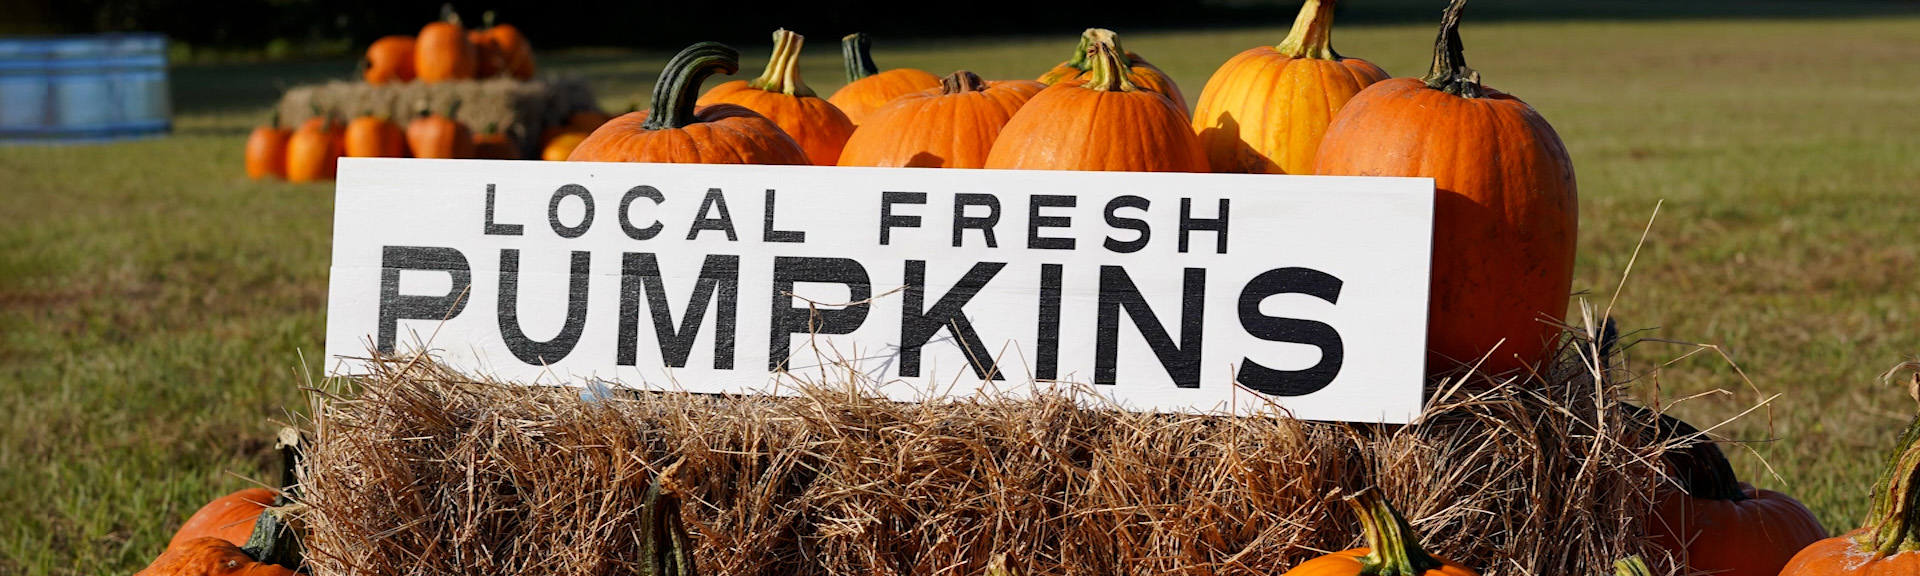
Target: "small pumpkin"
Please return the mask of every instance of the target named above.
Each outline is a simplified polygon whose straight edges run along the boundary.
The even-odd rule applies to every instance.
[[[1578,226],[1577,187],[1572,163],[1559,136],[1539,113],[1516,97],[1482,85],[1478,73],[1466,67],[1457,26],[1466,0],[1453,0],[1444,15],[1430,71],[1422,78],[1389,79],[1370,85],[1347,102],[1330,125],[1315,157],[1314,175],[1433,177],[1435,196],[1428,329],[1428,372],[1445,373],[1487,357],[1480,370],[1492,374],[1514,372],[1544,361],[1556,345],[1570,294]]]
[[[471,29],[466,32],[468,41],[474,48],[475,60],[474,78],[479,79],[491,78],[502,73],[504,69],[504,60],[492,37],[488,35],[484,29]]]
[[[600,126],[574,148],[568,159],[575,161],[801,165],[810,163],[802,147],[773,121],[745,107],[732,104],[716,104],[695,109],[695,96],[704,80],[716,72],[731,74],[739,70],[738,53],[733,48],[714,42],[702,42],[683,50],[669,61],[652,91],[650,111],[629,113]]]
[[[541,136],[542,145],[549,143],[555,138],[564,134],[577,132],[583,134],[589,134],[614,117],[596,108],[587,108],[573,111],[563,123],[550,126],[543,130]],[[628,112],[638,111],[637,102]]]
[[[474,137],[473,157],[481,159],[514,160],[522,159],[518,148],[508,135],[500,131],[497,124],[490,124],[482,132]]]
[[[697,103],[703,105],[728,103],[743,106],[771,120],[800,144],[814,165],[834,166],[846,142],[855,127],[845,114],[830,102],[820,98],[802,80],[798,60],[804,41],[803,36],[781,28],[774,33],[775,48],[766,70],[753,81],[736,80],[718,85],[701,97]]]
[[[1419,545],[1419,537],[1408,523],[1377,490],[1367,490],[1345,500],[1358,516],[1366,546],[1332,553],[1309,560],[1285,572],[1285,576],[1479,576],[1477,572],[1451,560],[1430,555]]]
[[[1026,80],[990,82],[969,71],[961,70],[943,79],[939,88],[904,95],[871,113],[867,124],[857,127],[838,160],[840,166],[880,166],[982,168],[1004,126],[1025,103],[1045,88],[1041,83]]]
[[[1188,103],[1180,89],[1170,76],[1135,53],[1120,47],[1117,34],[1108,29],[1090,28],[1082,33],[1078,46],[1068,60],[1057,65],[1037,79],[1041,82],[1050,86],[1073,80],[1087,80],[1091,77],[1093,64],[1087,55],[1096,36],[1108,39],[1118,51],[1123,69],[1128,71],[1128,80],[1138,87],[1163,94],[1171,100],[1184,117],[1189,111]]]
[[[260,512],[271,506],[278,496],[275,491],[257,487],[240,490],[210,501],[199,509],[186,520],[171,538],[169,548],[181,545],[191,540],[208,537],[218,538],[237,545],[244,544],[252,533]]]
[[[1332,49],[1331,37],[1335,0],[1307,0],[1287,37],[1276,46],[1262,46],[1244,51],[1224,64],[1213,74],[1201,93],[1192,122],[1208,152],[1210,167],[1214,172],[1310,174],[1316,152],[1330,122],[1342,106],[1365,87],[1389,77],[1381,68],[1365,60],[1344,57]]]
[[[361,72],[366,83],[378,85],[393,82],[409,82],[415,79],[415,52],[416,40],[414,36],[392,35],[378,39],[369,46],[365,56],[361,63]]]
[[[284,179],[287,175],[287,145],[292,132],[280,127],[280,117],[277,108],[269,123],[255,128],[250,134],[246,144],[244,159],[245,168],[249,177],[256,180],[271,176]]]
[[[1828,536],[1810,510],[1788,495],[1768,490],[1760,490],[1738,479],[1721,450],[1692,425],[1668,415],[1659,414],[1654,435],[1665,442],[1687,442],[1664,453],[1664,460],[1679,483],[1679,490],[1666,487],[1656,496],[1656,511],[1647,528],[1650,543],[1667,551],[1691,570],[1729,576],[1776,576],[1798,551]]]
[[[483,13],[483,34],[492,51],[496,73],[504,73],[514,78],[522,80],[530,79],[535,75],[536,67],[533,51],[526,37],[512,24],[495,24],[495,15],[491,10]]]
[[[1916,416],[1897,440],[1872,491],[1873,499],[1863,527],[1841,536],[1820,540],[1799,551],[1780,572],[1778,576],[1909,576],[1920,573],[1920,416]],[[1920,393],[1920,375],[1916,375],[1908,391]],[[1920,366],[1910,362],[1896,369],[1912,369]]]
[[[476,47],[470,42],[457,14],[449,6],[443,8],[443,19],[426,25],[417,36],[415,47],[415,71],[419,80],[428,83],[475,78],[478,56]]]
[[[1003,127],[986,160],[985,168],[1078,170],[1206,172],[1206,156],[1182,111],[1163,94],[1135,87],[1126,70],[1126,62],[1109,34],[1100,34],[1091,44],[1092,75],[1087,82],[1067,82],[1045,89],[1028,101]]]
[[[413,155],[418,158],[471,158],[475,156],[473,135],[470,129],[455,119],[460,103],[455,101],[445,116],[435,115],[423,104],[417,117],[410,122],[405,131],[407,144]]]
[[[550,140],[542,150],[542,160],[549,161],[565,161],[579,145],[591,133],[583,132],[566,132]]]
[[[329,116],[316,115],[302,124],[289,138],[287,145],[287,180],[294,182],[304,182],[334,179],[338,161],[343,152],[343,135],[339,123]]]
[[[348,157],[378,157],[397,158],[406,156],[407,151],[404,132],[396,125],[385,118],[368,114],[352,119],[346,126],[344,134],[344,155]]]
[[[941,86],[941,79],[920,69],[898,68],[881,72],[871,58],[871,38],[864,33],[854,33],[843,38],[842,45],[848,84],[833,93],[827,100],[842,111],[856,127],[864,123],[869,114],[900,96]]]

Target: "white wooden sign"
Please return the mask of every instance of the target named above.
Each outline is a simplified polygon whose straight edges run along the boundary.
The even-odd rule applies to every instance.
[[[327,345],[335,373],[363,373],[366,350],[432,349],[445,362],[474,373],[527,383],[579,384],[595,378],[631,387],[717,393],[792,393],[794,379],[831,382],[852,377],[896,400],[915,400],[1080,383],[1135,411],[1252,411],[1279,407],[1307,419],[1405,423],[1417,416],[1422,400],[1433,189],[1430,179],[1193,174],[366,159],[342,159],[338,179]]]

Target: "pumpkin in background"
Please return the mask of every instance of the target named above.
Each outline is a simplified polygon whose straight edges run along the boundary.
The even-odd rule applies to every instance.
[[[773,121],[745,107],[732,104],[716,104],[696,109],[695,97],[705,79],[716,72],[731,74],[739,70],[738,53],[733,48],[714,42],[702,42],[680,52],[669,61],[652,91],[651,111],[629,113],[600,126],[574,149],[567,160],[578,161],[809,165],[808,157],[799,144]]]
[[[249,178],[257,180],[270,175],[284,179],[287,175],[287,145],[292,132],[280,127],[278,109],[273,114],[269,124],[256,127],[250,134],[246,144],[244,159],[245,168]]]
[[[1026,103],[1002,129],[987,158],[985,168],[1077,170],[1206,172],[1206,157],[1183,112],[1166,96],[1134,86],[1126,70],[1126,64],[1110,35],[1101,34],[1091,44],[1092,75],[1088,82],[1066,82],[1043,90]]]
[[[1074,52],[1068,60],[1056,66],[1038,78],[1039,81],[1050,86],[1073,80],[1086,80],[1090,78],[1093,64],[1089,57],[1088,52],[1096,36],[1107,38],[1119,52],[1123,70],[1128,70],[1128,81],[1139,87],[1163,94],[1172,101],[1184,117],[1189,109],[1187,101],[1171,77],[1133,52],[1121,49],[1117,34],[1108,29],[1090,28],[1084,31]]]
[[[1790,496],[1740,482],[1720,449],[1690,424],[1662,413],[1656,423],[1656,437],[1665,442],[1687,442],[1686,446],[1667,449],[1663,460],[1680,484],[1679,490],[1663,485],[1656,496],[1656,513],[1648,522],[1649,543],[1668,552],[1693,572],[1709,572],[1722,576],[1776,576],[1797,551],[1828,536],[1810,510]]]
[[[750,81],[737,80],[718,85],[701,97],[697,103],[703,105],[728,103],[740,105],[768,118],[800,144],[813,164],[824,166],[835,165],[843,147],[853,131],[854,125],[843,112],[826,100],[820,98],[802,81],[798,60],[804,40],[803,36],[781,28],[774,33],[775,48],[766,70],[757,79]]]
[[[504,69],[504,60],[492,37],[488,35],[484,29],[471,29],[466,32],[468,41],[474,48],[475,62],[474,78],[479,79],[490,78],[502,73]]]
[[[1221,66],[1212,76],[1200,95],[1192,122],[1206,148],[1211,169],[1216,172],[1298,174],[1311,174],[1314,156],[1332,118],[1346,102],[1365,87],[1389,77],[1381,68],[1364,60],[1343,57],[1330,47],[1335,0],[1307,0],[1287,37],[1278,46],[1263,46],[1244,51]]]
[[[496,73],[504,73],[516,79],[525,80],[532,78],[536,70],[534,55],[530,44],[522,33],[512,24],[496,24],[494,12],[489,11],[482,14],[485,27],[482,32],[486,39],[486,44],[492,49]]]
[[[865,33],[856,33],[843,38],[842,47],[848,83],[829,97],[828,101],[841,110],[856,127],[864,123],[868,115],[894,99],[904,95],[941,86],[941,79],[925,71],[908,68],[899,68],[881,72],[873,61],[870,54],[871,40]]]
[[[415,52],[416,40],[413,36],[393,35],[381,38],[370,45],[361,64],[362,76],[367,83],[377,85],[392,82],[410,82],[416,77],[415,62]]]
[[[415,158],[474,158],[474,140],[471,130],[455,119],[460,103],[454,102],[445,116],[434,115],[423,105],[418,116],[411,121],[405,131],[407,145]]]
[[[304,182],[334,179],[338,161],[343,152],[343,136],[340,124],[329,116],[316,115],[302,124],[287,140],[287,180],[294,182]]]
[[[1479,75],[1466,67],[1457,28],[1465,0],[1453,0],[1444,16],[1431,70],[1425,77],[1384,80],[1362,90],[1336,115],[1316,155],[1314,175],[1433,177],[1436,188],[1428,328],[1428,373],[1445,373],[1487,357],[1479,369],[1492,375],[1517,371],[1545,361],[1556,346],[1571,287],[1578,222],[1577,188],[1572,163],[1557,133],[1534,109],[1515,97],[1481,85]]]
[[[1045,88],[1043,84],[1026,80],[987,82],[970,71],[960,70],[941,80],[939,88],[904,95],[871,113],[867,123],[856,129],[839,158],[840,166],[863,166],[981,168],[1003,127],[1026,102]]]
[[[398,158],[407,156],[405,135],[399,127],[385,118],[369,114],[354,118],[345,126],[343,151],[346,157],[377,157]]]
[[[595,108],[589,108],[576,111],[568,115],[565,123],[549,126],[543,130],[541,136],[541,142],[543,146],[549,143],[554,139],[564,134],[572,133],[589,134],[613,118],[612,116]],[[629,112],[638,111],[637,104]]]
[[[552,139],[543,147],[541,159],[547,161],[566,161],[572,153],[589,134],[585,132],[565,132]]]
[[[1328,554],[1306,561],[1285,572],[1283,576],[1355,576],[1364,575],[1395,576],[1477,576],[1477,572],[1451,560],[1432,556],[1420,546],[1418,535],[1397,511],[1373,488],[1345,500],[1358,516],[1366,546]]]
[[[420,81],[430,83],[452,80],[471,79],[475,77],[478,57],[477,49],[471,42],[457,15],[449,7],[444,10],[444,20],[427,24],[417,36],[415,47],[415,72]]]
[[[1909,576],[1920,573],[1920,416],[1916,416],[1896,441],[1882,473],[1872,489],[1872,501],[1863,527],[1841,536],[1820,540],[1802,550],[1790,560],[1778,576]],[[1920,375],[1916,375],[1914,384],[1909,385],[1909,392],[1920,391]],[[1914,369],[1920,365],[1909,361],[1895,370]]]
[[[474,137],[473,152],[473,157],[481,159],[514,160],[522,159],[518,148],[506,134],[500,131],[497,124],[490,124],[482,132]]]

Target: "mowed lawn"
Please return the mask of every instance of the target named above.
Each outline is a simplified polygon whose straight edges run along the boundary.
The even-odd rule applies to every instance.
[[[1893,436],[1916,410],[1902,387],[1883,385],[1878,375],[1920,347],[1920,63],[1920,18],[1466,23],[1469,62],[1490,85],[1522,97],[1554,124],[1572,152],[1580,182],[1582,225],[1576,288],[1600,306],[1619,298],[1614,312],[1633,337],[1716,344],[1751,378],[1752,388],[1716,350],[1646,340],[1628,349],[1639,396],[1681,403],[1678,413],[1705,428],[1779,394],[1776,400],[1719,431],[1749,442],[1728,449],[1744,479],[1799,496],[1836,533],[1858,525],[1870,483]],[[321,367],[332,208],[331,186],[248,181],[241,168],[241,144],[281,86],[350,74],[354,64],[345,61],[181,67],[174,72],[179,128],[166,139],[105,145],[0,148],[0,538],[0,574],[132,573],[158,554],[175,526],[201,502],[270,476],[272,430],[305,405],[298,386]],[[1067,36],[912,43],[882,37],[875,56],[883,67],[915,67],[942,74],[963,67],[989,78],[1030,78],[1062,59],[1075,40]],[[1122,33],[1125,44],[1170,72],[1193,100],[1216,65],[1243,49],[1280,40],[1285,22],[1279,28],[1177,33]],[[587,77],[608,110],[624,110],[648,90],[666,53],[583,51],[542,56],[546,71]],[[1344,54],[1373,60],[1398,77],[1423,74],[1434,34],[1430,25],[1341,27],[1335,43]],[[842,84],[835,33],[817,32],[803,68],[822,95]],[[1620,281],[1656,203],[1665,202],[1622,292]],[[758,74],[769,46],[736,43],[747,56],[743,77]]]

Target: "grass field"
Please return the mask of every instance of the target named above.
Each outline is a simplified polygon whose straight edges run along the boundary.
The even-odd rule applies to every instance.
[[[1901,389],[1880,384],[1878,374],[1920,348],[1920,150],[1920,17],[1877,18],[1467,23],[1468,60],[1491,85],[1525,98],[1554,124],[1572,152],[1579,176],[1583,218],[1576,288],[1603,304],[1611,299],[1656,202],[1665,203],[1615,310],[1625,329],[1656,329],[1640,336],[1720,344],[1760,389],[1758,395],[1711,350],[1676,362],[1638,383],[1637,393],[1669,400],[1713,390],[1729,391],[1685,402],[1678,411],[1697,423],[1717,423],[1778,392],[1772,406],[1722,429],[1752,450],[1730,449],[1743,478],[1798,495],[1836,533],[1858,524],[1881,453],[1915,409]],[[200,503],[269,475],[272,424],[301,405],[300,374],[320,366],[332,206],[330,186],[247,181],[241,170],[241,144],[281,86],[347,74],[351,61],[184,67],[174,72],[179,127],[169,139],[88,146],[0,147],[0,575],[132,573],[159,552],[173,528]],[[941,74],[963,66],[989,78],[1031,78],[1065,56],[1071,36],[905,44],[883,40],[875,55],[883,67],[917,67]],[[1244,48],[1277,42],[1285,30],[1270,29],[1125,34],[1126,45],[1171,72],[1192,100],[1216,65]],[[546,70],[589,78],[606,108],[620,110],[647,92],[665,53],[584,51],[543,56]],[[1371,59],[1399,77],[1425,72],[1430,25],[1344,27],[1335,39],[1343,54]],[[803,67],[823,95],[841,84],[837,49],[819,33]],[[1634,369],[1647,370],[1697,350],[1689,346],[1645,341],[1629,350]],[[759,70],[767,47],[740,43],[748,70]]]

